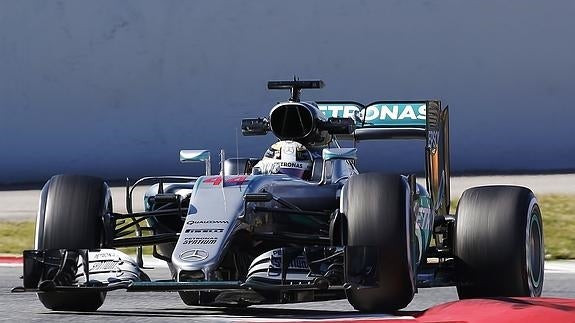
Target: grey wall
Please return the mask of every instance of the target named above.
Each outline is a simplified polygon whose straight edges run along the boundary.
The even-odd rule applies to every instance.
[[[304,92],[305,99],[348,99],[366,103],[379,99],[406,99],[439,98],[451,107],[452,157],[454,171],[479,170],[495,171],[575,169],[575,156],[573,95],[575,68],[575,1],[178,1],[18,1],[0,0],[0,183],[41,181],[55,173],[68,172],[97,174],[111,179],[148,174],[182,173],[202,169],[178,165],[179,148],[227,149],[229,155],[235,155],[239,118],[266,114],[273,103],[287,97],[287,93],[265,91],[266,80],[292,78],[323,78],[327,86],[322,90]],[[421,145],[370,144],[362,151],[362,169],[412,169],[421,167]],[[239,152],[243,155],[261,155],[272,138],[239,138]],[[397,161],[405,153],[412,158]]]

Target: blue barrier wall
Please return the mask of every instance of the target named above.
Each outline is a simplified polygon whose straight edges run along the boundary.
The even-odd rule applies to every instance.
[[[66,0],[62,1],[0,1],[0,183],[41,181],[56,173],[67,172],[97,174],[112,179],[149,174],[182,174],[202,168],[178,165],[179,148],[208,148],[216,152],[223,147],[229,155],[261,155],[274,138],[238,138],[240,118],[265,115],[275,102],[287,98],[288,92],[270,92],[265,89],[267,79],[322,78],[327,86],[322,90],[308,90],[303,99],[373,101],[379,99],[409,99],[438,98],[451,107],[452,163],[454,171],[543,171],[575,168],[574,109],[570,106],[575,88],[574,1],[136,1],[86,1]],[[409,170],[422,168],[422,144],[393,143],[386,145],[370,143],[361,146],[361,169]]]

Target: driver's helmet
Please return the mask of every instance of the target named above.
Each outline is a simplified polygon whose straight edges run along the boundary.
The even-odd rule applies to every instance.
[[[309,150],[302,144],[294,141],[280,141],[273,144],[266,152],[263,158],[253,167],[256,171],[262,174],[275,174],[282,173],[294,177],[304,179],[310,178],[312,169],[313,157]]]

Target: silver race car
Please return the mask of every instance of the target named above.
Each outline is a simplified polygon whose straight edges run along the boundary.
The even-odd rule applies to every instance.
[[[301,89],[323,88],[323,81],[269,81],[268,89],[289,89],[291,98],[274,106],[267,117],[241,120],[242,133],[247,136],[273,134],[279,140],[260,158],[226,158],[221,151],[219,173],[211,174],[211,152],[203,150],[181,150],[181,162],[204,162],[206,174],[196,177],[163,176],[142,178],[126,185],[127,213],[114,211],[109,186],[101,178],[73,175],[58,175],[51,178],[42,189],[35,236],[35,250],[24,251],[23,286],[14,288],[12,292],[35,292],[47,309],[95,311],[102,305],[107,293],[115,290],[140,291],[176,291],[186,305],[247,306],[256,304],[319,301],[346,298],[358,311],[389,312],[406,307],[420,287],[456,286],[460,298],[503,296],[540,296],[543,284],[543,236],[541,214],[535,195],[527,188],[512,186],[487,186],[468,189],[460,198],[455,214],[450,214],[449,111],[436,100],[408,101],[380,101],[365,105],[354,102],[301,102]],[[418,184],[414,174],[360,173],[355,165],[358,141],[396,139],[424,139],[426,186]],[[172,273],[165,280],[151,281],[144,271],[142,246],[153,246],[153,256],[166,262]],[[134,187],[150,185],[144,197],[145,212],[133,212],[132,198]],[[117,250],[124,247],[138,247],[135,259]]]

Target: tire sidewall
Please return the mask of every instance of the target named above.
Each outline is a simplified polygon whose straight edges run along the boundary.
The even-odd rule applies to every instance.
[[[543,283],[543,235],[541,214],[535,195],[527,188],[515,186],[485,186],[468,189],[464,192],[457,207],[454,246],[457,276],[457,288],[460,298],[514,296],[540,296]],[[535,242],[533,242],[532,228],[535,232]],[[538,260],[532,265],[532,259]]]
[[[527,282],[527,288],[530,294],[529,296],[534,297],[540,296],[543,288],[544,272],[544,243],[543,226],[541,212],[536,198],[532,195],[527,214],[527,220],[525,228],[525,263]],[[532,244],[539,244],[540,252],[536,251],[537,246]]]

